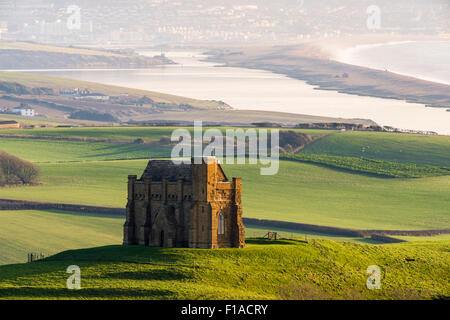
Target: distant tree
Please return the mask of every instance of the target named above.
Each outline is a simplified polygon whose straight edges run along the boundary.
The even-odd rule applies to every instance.
[[[303,133],[291,130],[285,131],[284,130],[279,132],[279,145],[288,153],[295,153],[295,150],[306,145],[312,141],[312,137],[310,135]]]
[[[9,154],[5,152],[0,152],[0,185],[2,186],[6,185],[27,184],[38,183],[40,175],[39,168],[33,164],[29,162]]]
[[[109,122],[117,122],[118,120],[113,115],[106,113],[102,113],[92,110],[79,110],[72,113],[69,118],[71,119],[88,120],[94,121]]]

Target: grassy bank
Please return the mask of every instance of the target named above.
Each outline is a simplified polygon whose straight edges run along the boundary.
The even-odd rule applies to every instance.
[[[270,242],[262,240],[248,240],[247,248],[238,250],[234,249],[199,250],[114,246],[68,251],[42,261],[19,265],[0,266],[0,298],[13,299],[345,299],[417,299],[449,296],[449,241],[441,242],[375,246],[317,240],[306,243],[289,240]],[[371,265],[378,265],[382,270],[380,290],[367,290],[366,285],[366,268]],[[66,290],[67,276],[66,270],[69,265],[78,265],[81,269],[81,290]]]
[[[163,136],[171,136],[173,131],[179,129],[187,129],[192,135],[194,131],[193,127],[175,127],[165,126],[163,127],[88,127],[66,128],[45,128],[23,129],[4,129],[0,131],[0,134],[23,135],[36,136],[59,137],[84,138],[96,138],[123,139],[134,140],[139,138],[146,139],[159,139]],[[337,132],[332,130],[302,129],[289,129],[299,132],[305,133],[315,137],[330,133]],[[239,129],[234,127],[203,127],[203,131],[213,128],[221,130],[225,136],[227,129]],[[244,131],[250,128],[242,128]]]
[[[450,136],[437,136],[413,134],[408,134],[377,132],[345,132],[329,136],[311,145],[303,150],[302,153],[311,154],[317,154],[337,156],[362,157],[366,158],[407,163],[441,166],[450,166]]]
[[[36,162],[73,162],[92,161],[107,160],[144,158],[148,159],[152,157],[170,157],[171,148],[166,146],[151,145],[145,144],[123,144],[96,142],[62,141],[54,140],[40,140],[7,138],[0,138],[0,150],[6,150],[10,153],[26,160]]]
[[[0,265],[27,262],[27,253],[41,253],[47,256],[63,251],[90,247],[121,244],[123,237],[123,225],[125,220],[124,216],[91,213],[90,214],[56,210],[9,210],[0,212],[0,252]],[[278,228],[270,228],[270,231],[277,231],[279,237],[291,238],[296,237],[303,240],[308,239],[323,238],[336,241],[346,241],[366,243],[375,243],[366,238],[353,238],[320,234],[311,232]],[[257,237],[261,238],[266,235],[268,228],[246,225],[246,238]]]
[[[352,157],[334,156],[310,154],[284,154],[279,157],[284,160],[286,160],[317,164],[332,168],[339,169],[351,172],[371,175],[392,178],[417,178],[439,176],[450,175],[450,167],[442,167],[426,165],[407,164],[389,161],[360,158]]]
[[[88,247],[101,246],[115,244],[121,244],[122,234],[123,217],[97,214],[77,214],[65,211],[38,211],[34,210],[18,211],[0,211],[0,259],[0,264],[9,264],[26,262],[28,253],[42,253],[46,256],[70,249],[79,249]],[[20,234],[20,238],[16,236]]]

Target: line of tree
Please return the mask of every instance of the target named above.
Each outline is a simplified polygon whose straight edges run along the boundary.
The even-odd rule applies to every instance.
[[[29,162],[14,156],[0,150],[0,186],[13,185],[30,184],[34,184],[39,182],[40,174],[39,168],[35,165]]]
[[[112,115],[108,113],[101,113],[94,110],[78,110],[74,112],[69,116],[70,119],[87,120],[105,122],[118,122],[118,119]]]

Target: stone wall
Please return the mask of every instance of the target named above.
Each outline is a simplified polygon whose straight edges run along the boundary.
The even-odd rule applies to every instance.
[[[193,159],[192,164],[188,165],[175,166],[171,161],[150,161],[140,181],[136,176],[130,176],[128,187],[127,221],[124,226],[124,244],[138,244],[156,246],[179,246],[197,248],[241,247],[245,245],[245,234],[242,221],[241,190],[241,184],[240,180],[229,181],[222,169],[215,159],[207,158],[198,163]],[[221,213],[224,217],[225,234],[218,234],[218,217]]]

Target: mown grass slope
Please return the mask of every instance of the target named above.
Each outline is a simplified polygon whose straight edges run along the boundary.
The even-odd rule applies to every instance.
[[[134,140],[139,138],[151,140],[157,140],[164,136],[171,136],[173,131],[177,129],[187,129],[193,135],[194,130],[193,127],[87,127],[65,128],[59,128],[54,128],[15,129],[4,129],[0,131],[1,134],[22,135],[38,136],[59,137],[86,138],[122,139]],[[334,132],[329,130],[301,129],[293,129],[296,131],[306,133],[314,137]],[[211,128],[222,130],[224,136],[227,129],[237,129],[239,128],[227,127],[203,127],[203,131],[207,130]],[[246,130],[249,128],[241,128],[240,129]]]
[[[317,142],[302,150],[302,153],[313,154],[320,154],[338,156],[360,157],[407,163],[442,166],[450,166],[450,136],[440,136],[377,132],[345,132],[329,136]]]
[[[17,210],[12,211],[0,211],[0,264],[9,264],[22,262],[26,262],[28,253],[41,253],[47,256],[53,254],[70,249],[79,249],[88,247],[101,246],[115,244],[121,244],[123,228],[122,228],[124,217],[110,215],[94,214],[83,214],[64,211],[52,210],[43,211],[31,210]]]
[[[52,163],[59,162],[72,162],[93,161],[106,160],[129,159],[149,159],[153,157],[170,157],[171,148],[167,146],[152,145],[146,144],[122,144],[114,143],[92,142],[74,141],[29,139],[7,138],[0,138],[0,149],[23,159],[37,163],[48,162]]]
[[[449,241],[393,245],[365,245],[318,240],[305,243],[289,240],[270,242],[262,240],[248,240],[247,249],[218,249],[210,250],[153,248],[134,246],[112,246],[64,252],[44,260],[26,264],[0,266],[0,298],[7,299],[345,299],[406,299],[441,298],[450,296]],[[367,277],[366,270],[369,265],[378,265],[382,271],[380,290],[367,290],[366,285]],[[81,269],[81,290],[67,290],[66,283],[68,276],[66,270],[69,265],[78,265]]]
[[[321,165],[350,172],[362,174],[366,174],[383,177],[396,178],[417,178],[450,175],[450,167],[444,167],[425,165],[420,165],[382,160],[369,159],[353,157],[306,154],[284,154],[279,157],[284,160],[296,161]]]

